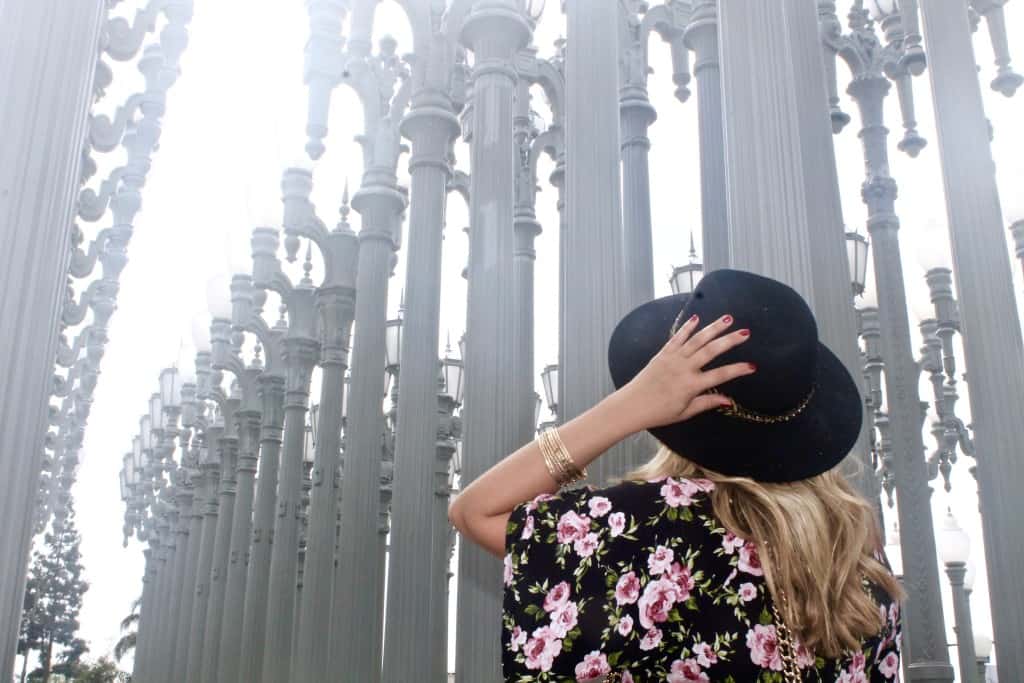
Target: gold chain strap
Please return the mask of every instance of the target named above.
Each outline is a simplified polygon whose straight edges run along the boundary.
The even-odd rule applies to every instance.
[[[773,599],[771,607],[776,624],[776,628],[779,645],[779,651],[783,664],[783,674],[787,683],[798,683],[802,681],[793,634],[785,623]],[[780,594],[783,600],[785,601],[785,594]]]

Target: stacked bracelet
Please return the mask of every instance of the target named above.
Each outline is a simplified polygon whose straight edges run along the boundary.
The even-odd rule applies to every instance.
[[[548,427],[540,432],[537,441],[549,472],[557,484],[561,487],[579,480],[587,476],[585,468],[581,471],[571,458],[555,427]]]

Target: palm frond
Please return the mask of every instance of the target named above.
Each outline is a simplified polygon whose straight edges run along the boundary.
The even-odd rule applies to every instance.
[[[120,661],[129,650],[133,650],[136,645],[137,634],[133,631],[121,637],[114,647],[113,653],[116,660]]]

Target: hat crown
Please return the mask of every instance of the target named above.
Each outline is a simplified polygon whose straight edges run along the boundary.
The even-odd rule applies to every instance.
[[[751,333],[749,340],[721,354],[708,364],[708,369],[738,362],[753,362],[758,372],[733,379],[719,389],[745,409],[766,415],[780,415],[799,406],[813,390],[818,349],[817,326],[812,312],[802,296],[784,283],[749,272],[723,269],[710,272],[701,280],[684,309],[683,320],[694,314],[699,316],[701,328],[727,314],[735,319],[729,330],[749,329]]]

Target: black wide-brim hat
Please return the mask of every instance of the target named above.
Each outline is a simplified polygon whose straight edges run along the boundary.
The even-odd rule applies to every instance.
[[[753,362],[758,371],[726,382],[715,389],[734,401],[735,409],[709,410],[687,420],[647,430],[669,449],[701,466],[726,475],[743,476],[766,482],[785,482],[806,479],[835,467],[849,452],[858,438],[863,418],[863,406],[856,383],[836,355],[819,341],[815,319],[807,303],[795,290],[781,282],[749,272],[725,269],[708,272],[692,293],[666,296],[644,303],[627,314],[612,331],[608,351],[609,370],[616,389],[631,381],[663,346],[675,330],[694,314],[699,315],[699,329],[729,313],[735,319],[729,330],[750,329],[751,338],[710,361],[705,370],[736,362]]]

